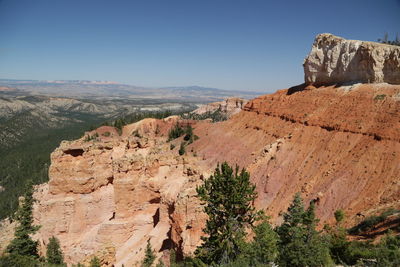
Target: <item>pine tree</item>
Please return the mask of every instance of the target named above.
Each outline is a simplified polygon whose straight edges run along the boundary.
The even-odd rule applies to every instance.
[[[39,227],[33,225],[33,218],[32,214],[33,204],[35,200],[33,197],[33,186],[31,182],[28,182],[22,202],[17,211],[14,218],[18,221],[18,225],[15,230],[14,238],[11,242],[7,247],[7,252],[11,254],[17,254],[23,256],[30,256],[38,259],[37,245],[37,241],[33,241],[30,235],[36,233]]]
[[[302,267],[306,266],[310,267],[317,266],[328,266],[332,265],[332,260],[330,257],[328,246],[327,244],[316,230],[316,225],[318,221],[315,215],[315,206],[312,202],[307,210],[304,209],[303,201],[299,193],[297,193],[292,203],[289,207],[287,213],[283,215],[284,220],[283,224],[276,229],[280,237],[279,248],[279,266],[285,266]]]
[[[390,230],[384,237],[378,247],[376,255],[377,255],[377,266],[381,266],[390,267],[400,266],[400,236],[395,236]]]
[[[276,232],[275,232],[266,218],[261,222],[261,223],[254,227],[254,240],[250,243],[248,255],[250,260],[250,265],[255,266],[258,264],[262,264],[264,265],[268,264],[272,262],[277,258],[278,252],[278,236]]]
[[[148,240],[145,253],[145,256],[142,263],[142,267],[151,267],[153,264],[156,258],[156,257],[152,248],[149,240]]]
[[[207,236],[202,237],[203,243],[194,253],[205,263],[210,265],[231,263],[244,251],[244,240],[246,227],[251,226],[256,219],[258,214],[252,205],[252,203],[256,197],[255,186],[250,183],[250,174],[243,169],[239,174],[239,168],[236,166],[235,172],[225,161],[222,165],[217,167],[213,175],[201,186],[197,188],[198,197],[205,203],[204,210],[208,217],[204,231]]]
[[[345,228],[341,226],[341,222],[345,219],[345,215],[344,211],[339,209],[335,211],[334,215],[336,220],[336,225],[332,228],[327,226],[327,231],[329,235],[330,239],[330,250],[333,260],[338,264],[348,263],[346,258],[347,258],[348,251],[350,243],[346,238],[347,232]]]
[[[49,240],[49,242],[47,246],[47,253],[46,251],[47,262],[53,264],[64,264],[63,259],[63,255],[60,246],[59,240],[53,236]]]
[[[99,258],[95,256],[95,257],[92,258],[90,262],[90,265],[88,266],[93,267],[101,267],[101,264]]]

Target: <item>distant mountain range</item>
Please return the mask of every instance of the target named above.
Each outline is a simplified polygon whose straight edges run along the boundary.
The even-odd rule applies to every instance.
[[[12,91],[15,95],[19,93],[26,94],[58,96],[81,98],[102,98],[106,97],[121,98],[141,98],[162,99],[202,102],[208,102],[220,100],[230,97],[238,97],[250,99],[261,94],[258,92],[227,90],[196,86],[181,86],[173,87],[151,88],[137,86],[117,83],[118,82],[102,81],[74,80],[59,80],[55,81],[43,80],[22,80],[0,79],[0,87],[16,88]]]

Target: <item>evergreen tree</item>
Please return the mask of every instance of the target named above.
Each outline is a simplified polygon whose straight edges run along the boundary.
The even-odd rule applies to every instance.
[[[157,267],[166,267],[166,266],[160,259],[156,266]]]
[[[311,203],[308,209],[304,210],[303,200],[298,192],[289,208],[287,212],[283,215],[284,221],[280,227],[276,228],[280,238],[279,249],[279,265],[282,266],[305,267],[322,266],[328,266],[332,265],[332,260],[329,254],[327,243],[320,235],[315,228],[318,221],[315,215],[315,207],[313,203]]]
[[[252,203],[256,197],[255,186],[250,183],[250,174],[243,169],[240,173],[238,167],[234,170],[225,162],[217,167],[213,175],[201,186],[197,188],[198,197],[205,203],[204,210],[208,217],[204,231],[207,236],[202,237],[203,243],[194,253],[205,263],[211,265],[222,264],[232,262],[244,251],[244,240],[246,227],[251,226],[258,216],[258,214],[252,206]]]
[[[330,241],[330,251],[333,259],[337,264],[341,264],[345,263],[350,264],[347,260],[348,256],[347,256],[350,243],[346,238],[347,234],[346,229],[341,226],[341,222],[344,220],[345,216],[343,210],[337,210],[334,214],[336,221],[336,226],[333,228],[325,227],[329,235]]]
[[[382,240],[377,249],[377,266],[381,267],[391,267],[400,266],[400,236],[396,236],[391,232],[389,232]]]
[[[33,225],[33,221],[32,210],[34,201],[33,194],[33,186],[31,182],[29,182],[25,191],[22,202],[17,211],[14,218],[18,221],[18,225],[15,230],[14,238],[7,247],[7,252],[11,254],[15,254],[25,256],[30,256],[38,259],[37,245],[37,241],[32,240],[30,235],[36,233],[39,227]]]
[[[262,264],[266,265],[272,262],[277,258],[278,252],[278,236],[271,226],[265,217],[264,220],[258,225],[254,227],[254,240],[250,243],[248,255],[250,260],[250,265],[255,266],[258,264]]]
[[[142,263],[142,267],[151,267],[153,264],[156,258],[156,255],[155,257],[154,252],[151,246],[150,241],[148,241],[147,244],[145,254],[145,256]]]
[[[47,262],[53,264],[64,264],[63,259],[63,255],[60,246],[59,240],[53,236],[49,240],[49,242],[47,246],[47,250],[46,254],[47,258]]]
[[[101,265],[100,261],[98,257],[94,256],[91,260],[90,263],[90,267],[101,267]]]

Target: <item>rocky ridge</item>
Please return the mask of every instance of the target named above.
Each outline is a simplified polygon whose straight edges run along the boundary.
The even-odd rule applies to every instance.
[[[228,118],[237,113],[241,111],[248,101],[244,99],[240,98],[236,98],[232,97],[233,98],[227,98],[227,99],[223,101],[215,102],[203,105],[190,113],[201,115],[207,113],[212,113],[218,111],[222,112],[223,114],[227,115]]]
[[[316,201],[320,225],[332,222],[334,210],[344,209],[347,215],[347,225],[351,225],[370,215],[391,207],[400,209],[400,154],[400,86],[383,84],[369,85],[360,84],[350,88],[321,87],[317,88],[310,86],[301,91],[281,90],[273,94],[259,97],[247,103],[243,110],[226,121],[217,123],[180,121],[192,124],[199,139],[185,148],[187,153],[180,157],[177,151],[181,140],[177,139],[170,144],[166,141],[168,130],[178,122],[177,116],[162,120],[148,119],[125,127],[121,136],[111,127],[97,128],[98,138],[88,141],[84,138],[71,142],[64,142],[52,155],[49,184],[40,186],[36,196],[39,200],[35,213],[36,222],[42,226],[39,235],[43,249],[49,237],[53,235],[59,237],[68,262],[75,263],[102,251],[115,251],[112,257],[116,266],[138,263],[142,258],[146,243],[148,239],[160,257],[168,253],[168,249],[174,247],[181,254],[190,255],[199,243],[205,218],[195,194],[195,187],[208,177],[218,162],[226,161],[248,169],[257,188],[258,197],[254,205],[265,210],[275,225],[281,222],[280,214],[285,211],[295,192],[301,192],[306,201]]]
[[[301,192],[306,202],[314,201],[321,225],[333,222],[334,210],[343,209],[348,217],[344,225],[352,225],[366,216],[377,213],[388,208],[400,208],[400,91],[400,85],[391,85],[384,83],[369,84],[354,84],[350,86],[298,86],[253,99],[227,121],[212,123],[204,121],[183,121],[174,116],[163,120],[147,119],[124,127],[121,136],[113,127],[102,127],[75,141],[62,143],[51,155],[50,182],[38,187],[35,196],[38,200],[34,212],[35,222],[42,226],[36,237],[40,240],[42,254],[49,237],[54,236],[59,238],[68,263],[86,262],[93,255],[98,255],[106,266],[136,265],[143,258],[146,241],[150,241],[158,257],[167,257],[169,248],[177,249],[179,256],[191,254],[200,242],[201,230],[206,219],[195,193],[195,187],[208,177],[218,162],[226,161],[248,169],[257,188],[258,196],[255,205],[270,215],[274,224],[280,224],[282,215],[296,192]],[[178,150],[182,137],[167,143],[167,133],[176,123],[191,124],[198,139],[186,147],[186,154],[179,157]]]
[[[178,155],[178,142],[172,150],[171,144],[166,142],[168,130],[176,123],[178,117],[171,117],[163,120],[148,119],[126,126],[121,137],[113,127],[102,127],[79,140],[71,142],[64,142],[51,154],[52,164],[49,171],[50,182],[39,187],[35,196],[39,201],[35,211],[35,221],[42,226],[38,235],[44,250],[48,238],[55,234],[60,240],[68,263],[87,261],[94,253],[107,256],[102,259],[104,265],[118,264],[116,266],[137,264],[143,256],[148,239],[159,256],[173,247],[178,250],[178,254],[193,252],[198,243],[204,217],[199,202],[194,198],[196,186],[200,183],[207,170],[202,170],[194,156],[189,154],[182,157]],[[88,140],[88,136],[98,136],[93,139]]]
[[[316,37],[311,50],[304,62],[305,83],[319,85],[328,84],[337,84],[361,82],[362,83],[380,83],[384,82],[392,84],[400,84],[400,47],[392,45],[370,42],[353,40],[349,40],[329,34],[321,34]]]

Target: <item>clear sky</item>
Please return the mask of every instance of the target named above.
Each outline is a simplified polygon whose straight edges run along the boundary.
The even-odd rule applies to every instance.
[[[82,79],[87,80],[107,80],[136,85],[153,87],[166,86],[197,85],[227,89],[272,91],[301,83],[303,79],[302,61],[309,51],[316,33],[329,32],[346,38],[376,41],[387,31],[393,40],[396,33],[400,33],[400,0],[363,0],[317,1],[217,0],[144,0],[140,1],[104,0],[0,0],[0,78],[54,80]]]

